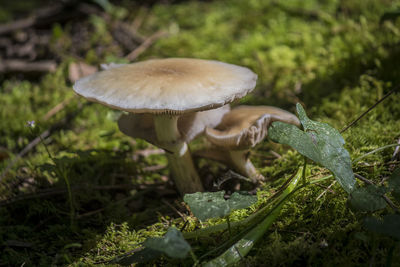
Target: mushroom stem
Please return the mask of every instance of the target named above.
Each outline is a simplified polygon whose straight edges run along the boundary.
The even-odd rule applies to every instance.
[[[178,116],[170,115],[156,115],[154,118],[154,122],[157,139],[165,147],[171,148],[170,149],[167,154],[168,161],[170,166],[172,176],[179,192],[183,195],[187,193],[192,193],[202,191],[204,190],[201,180],[196,170],[189,150],[186,142],[181,141],[180,134],[177,126]]]
[[[254,183],[258,183],[260,181],[265,179],[263,175],[260,174],[250,160],[249,155],[250,155],[250,151],[246,150],[233,150],[229,151],[229,159],[230,163],[235,170],[239,173],[251,179]]]
[[[197,151],[195,155],[202,157],[218,161],[226,165],[238,173],[242,175],[251,179],[255,184],[262,180],[266,180],[264,176],[260,174],[250,160],[249,155],[249,150],[234,150],[214,149],[209,150],[205,150]]]

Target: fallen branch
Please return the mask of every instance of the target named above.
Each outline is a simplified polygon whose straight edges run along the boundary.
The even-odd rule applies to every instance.
[[[71,100],[75,98],[77,96],[72,96],[74,97],[70,97],[64,100],[55,106],[51,109],[44,115],[42,119],[43,121],[47,121],[49,119],[57,113],[66,107],[71,101]]]
[[[334,181],[316,198],[316,202],[318,200],[325,194],[329,191],[333,193],[335,192],[331,190],[331,188],[336,182],[336,180]]]
[[[45,60],[41,61],[31,62],[15,59],[12,59],[8,60],[4,60],[0,61],[0,73],[21,72],[27,73],[32,72],[54,72],[56,69],[57,65],[55,61],[51,60]]]

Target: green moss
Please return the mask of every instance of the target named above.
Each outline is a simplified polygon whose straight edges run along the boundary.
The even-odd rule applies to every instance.
[[[158,41],[141,55],[139,59],[159,57],[197,57],[219,60],[250,67],[259,75],[256,91],[234,104],[277,105],[292,111],[296,102],[302,102],[311,118],[342,129],[400,81],[399,60],[400,20],[378,23],[382,13],[400,7],[400,1],[340,1],[294,0],[282,2],[254,0],[248,1],[235,0],[231,1],[186,1],[174,4],[156,4],[151,7],[140,31],[146,35],[162,28],[170,33],[169,37]],[[68,216],[69,209],[65,193],[19,201],[0,208],[0,245],[11,240],[24,241],[28,247],[5,246],[0,257],[0,264],[19,265],[63,265],[84,266],[111,259],[135,248],[147,237],[163,235],[169,225],[184,226],[184,220],[156,197],[172,201],[177,196],[168,194],[155,197],[155,192],[140,189],[100,190],[101,186],[152,184],[163,180],[167,170],[155,172],[145,171],[144,167],[152,165],[167,165],[164,155],[132,158],[137,150],[154,149],[142,140],[132,140],[118,131],[115,121],[119,113],[97,104],[81,107],[84,101],[75,97],[64,109],[46,121],[41,118],[53,107],[73,95],[67,76],[67,65],[72,60],[69,54],[72,50],[71,24],[53,26],[52,48],[59,52],[62,63],[55,73],[49,74],[38,81],[9,78],[1,83],[0,91],[0,110],[0,147],[4,147],[12,158],[34,138],[25,126],[26,121],[35,120],[38,126],[37,133],[46,130],[67,115],[79,110],[77,116],[45,141],[58,163],[64,165],[72,185],[74,204],[79,215],[74,229],[69,227]],[[333,179],[299,191],[285,207],[271,230],[240,265],[349,266],[369,265],[372,261],[377,265],[384,265],[393,243],[391,239],[365,232],[359,222],[363,215],[348,208],[346,194],[336,183],[327,190]],[[382,146],[397,142],[400,131],[400,96],[398,91],[343,134],[348,149],[353,159]],[[40,144],[13,167],[0,185],[0,201],[23,193],[36,193],[42,190],[65,190],[64,180],[55,175],[53,162],[48,158],[44,146]],[[287,147],[265,141],[252,151],[252,159],[263,175],[271,179],[259,188],[258,195],[265,197],[249,209],[234,212],[230,217],[231,221],[241,220],[256,210],[303,162],[302,156]],[[77,50],[88,63],[95,64],[113,61],[123,62],[124,51],[114,44],[110,26],[101,17],[93,16],[83,23],[92,30]],[[394,147],[366,157],[354,165],[354,171],[377,183],[391,172],[390,162]],[[198,256],[216,246],[225,235],[220,235],[192,244]],[[185,216],[187,232],[202,227],[224,223],[223,219],[214,219],[202,224],[192,217]],[[223,172],[219,165],[208,162],[203,164],[215,177]],[[323,176],[326,170],[318,166],[312,166],[312,175]],[[177,265],[167,259],[161,259],[157,264]],[[393,262],[399,262],[399,247],[396,247]],[[205,143],[197,140],[191,148],[198,149]],[[10,161],[0,161],[0,169],[4,169]],[[14,15],[0,13],[0,20]],[[279,159],[273,157],[271,150],[281,155]],[[180,209],[179,198],[174,205]]]

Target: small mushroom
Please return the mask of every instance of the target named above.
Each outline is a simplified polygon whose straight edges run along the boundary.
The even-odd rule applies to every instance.
[[[182,141],[188,143],[204,132],[205,128],[208,127],[215,128],[221,121],[223,116],[231,110],[229,105],[224,106],[216,109],[184,114],[178,118],[178,129],[180,133]],[[173,148],[168,147],[168,143],[162,143],[157,140],[156,132],[155,131],[153,115],[149,114],[134,114],[130,113],[128,114],[122,114],[118,121],[118,126],[121,132],[131,137],[143,139],[150,143],[168,151]]]
[[[105,70],[78,80],[74,86],[75,92],[89,100],[97,102],[113,108],[133,113],[152,114],[157,143],[169,148],[167,155],[173,178],[178,189],[181,194],[203,191],[203,186],[195,168],[187,144],[183,139],[178,128],[178,119],[181,115],[220,107],[242,97],[255,88],[257,75],[247,68],[221,62],[208,60],[179,58],[149,60],[136,63],[110,67]]]
[[[219,125],[215,128],[206,127],[205,135],[210,142],[216,147],[206,151],[201,151],[199,155],[223,162],[237,172],[252,179],[254,182],[265,179],[256,169],[249,158],[249,149],[262,141],[268,135],[268,128],[273,121],[280,121],[300,126],[300,122],[294,114],[276,107],[268,106],[238,106],[225,115]]]

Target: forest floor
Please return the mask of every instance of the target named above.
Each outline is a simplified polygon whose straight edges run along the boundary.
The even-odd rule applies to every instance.
[[[181,57],[212,59],[248,67],[258,74],[257,86],[253,92],[231,105],[275,105],[295,113],[295,103],[302,103],[311,119],[329,124],[340,131],[395,87],[398,89],[364,117],[342,134],[352,160],[381,147],[400,142],[400,17],[400,1],[376,0],[275,1],[271,0],[171,1],[153,1],[145,5],[138,1],[35,1],[0,3],[0,266],[107,265],[107,261],[134,249],[148,237],[163,235],[171,224],[180,228],[186,223],[185,232],[205,226],[190,215],[170,180],[164,152],[142,140],[129,138],[119,131],[116,122],[121,112],[96,104],[92,104],[74,94],[72,87],[77,79],[98,70],[101,63],[127,63],[154,58]],[[356,211],[349,206],[347,193],[331,179],[300,190],[284,207],[279,217],[262,239],[239,264],[245,266],[334,266],[400,266],[400,244],[394,238],[370,232],[363,227],[362,220],[367,215],[381,216],[393,213],[391,206],[373,213]],[[304,163],[301,155],[289,147],[266,140],[251,151],[251,159],[257,168],[268,180],[256,188],[259,199],[270,195]],[[400,162],[395,146],[367,156],[353,165],[353,172],[377,184],[383,184]],[[201,177],[211,179],[221,177],[227,170],[224,166],[202,159],[196,159]],[[211,237],[207,242],[192,244],[198,257],[216,246],[220,237]],[[263,204],[261,200],[249,209],[233,212],[230,217],[231,221],[242,220]],[[311,164],[311,174],[321,177],[328,172],[324,167]],[[175,266],[177,262],[164,257],[150,264]],[[191,144],[191,150],[196,150],[208,144],[201,138]],[[69,200],[66,180],[72,189],[72,209]],[[207,225],[222,223],[223,219],[212,219]],[[178,264],[190,266],[192,262],[188,259]],[[28,127],[26,123],[33,121],[36,127]]]

